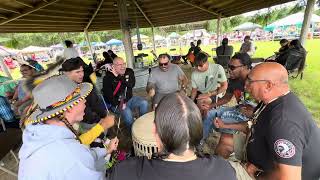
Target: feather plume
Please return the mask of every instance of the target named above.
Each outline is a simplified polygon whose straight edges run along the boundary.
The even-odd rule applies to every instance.
[[[44,80],[54,75],[58,74],[60,68],[65,59],[59,56],[58,56],[55,63],[48,65],[48,67],[45,71],[38,73],[31,78],[26,79],[25,84],[24,82],[24,87],[26,91],[31,93],[34,88]]]

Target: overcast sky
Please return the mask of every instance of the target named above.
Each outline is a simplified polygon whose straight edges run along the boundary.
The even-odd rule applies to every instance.
[[[268,12],[269,8],[265,8],[263,9],[254,11],[242,14],[242,15],[247,16],[251,16],[257,13],[264,13]],[[285,6],[293,6],[298,2],[296,1],[292,1],[294,2],[289,2],[284,4],[273,6],[272,5],[271,9],[281,8]],[[316,5],[315,6],[315,10],[318,9],[320,8]]]

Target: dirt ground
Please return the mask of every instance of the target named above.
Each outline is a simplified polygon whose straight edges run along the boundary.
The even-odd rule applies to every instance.
[[[117,132],[116,128],[111,129],[110,131],[112,136],[118,134],[118,136],[120,140],[119,148],[121,149],[128,150],[132,150],[132,143],[131,136],[129,132],[124,126],[125,125],[121,124],[121,131]],[[206,141],[203,147],[203,150],[205,153],[214,154],[214,150],[220,136],[220,134],[215,132],[212,132]],[[18,170],[18,165],[16,164],[14,159],[11,154],[7,154],[5,158],[3,158],[2,162],[4,163],[6,167],[13,167],[9,169],[13,170],[11,171],[17,172]],[[141,89],[135,89],[134,91],[134,95],[144,97],[148,100],[149,104],[151,104],[151,99],[148,97],[146,92],[144,88],[139,88]],[[180,64],[181,67],[183,71],[184,71],[190,81],[192,71],[193,69],[190,65],[186,65]],[[4,172],[0,170],[0,180],[16,180],[17,178]],[[191,91],[191,85],[189,82],[189,84],[187,92],[189,95]],[[237,141],[236,143],[241,144],[239,145],[243,144],[243,137],[242,140]],[[239,150],[235,150],[240,154],[241,149],[237,149]],[[14,151],[17,155],[18,151],[18,150]],[[232,105],[236,102],[231,102]]]

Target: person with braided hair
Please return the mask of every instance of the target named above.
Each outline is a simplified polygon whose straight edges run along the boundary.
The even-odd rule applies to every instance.
[[[118,142],[118,138],[112,139],[107,148],[89,148],[82,144],[77,132],[74,130],[73,125],[83,120],[86,98],[94,87],[89,83],[83,83],[77,84],[64,75],[50,77],[50,78],[37,85],[32,91],[34,102],[37,106],[31,114],[24,122],[25,128],[23,132],[23,144],[19,152],[19,157],[20,161],[19,168],[19,179],[23,180],[68,179],[91,179],[98,180],[105,178],[104,168],[98,165],[105,161],[104,157],[109,154],[117,148]]]
[[[190,180],[198,179],[205,180],[236,180],[236,171],[231,163],[227,162],[223,158],[215,156],[204,155],[197,150],[203,134],[202,127],[202,121],[200,112],[195,103],[183,93],[176,92],[168,95],[161,99],[155,111],[155,116],[153,128],[153,132],[159,152],[158,154],[151,159],[147,159],[147,157],[136,157],[125,160],[120,163],[115,165],[111,171],[107,175],[107,180],[139,180],[143,179],[150,180],[179,180],[177,179]]]

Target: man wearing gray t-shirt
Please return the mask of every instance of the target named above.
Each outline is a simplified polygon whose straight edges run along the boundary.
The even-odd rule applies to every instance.
[[[153,69],[152,70],[149,76],[148,82],[146,90],[149,96],[154,98],[153,99],[153,109],[156,109],[155,108],[162,98],[168,94],[173,93],[180,90],[181,88],[185,91],[188,81],[188,80],[186,76],[179,66],[175,64],[171,64],[170,61],[170,56],[167,54],[160,54],[158,58],[159,62],[159,66]]]

